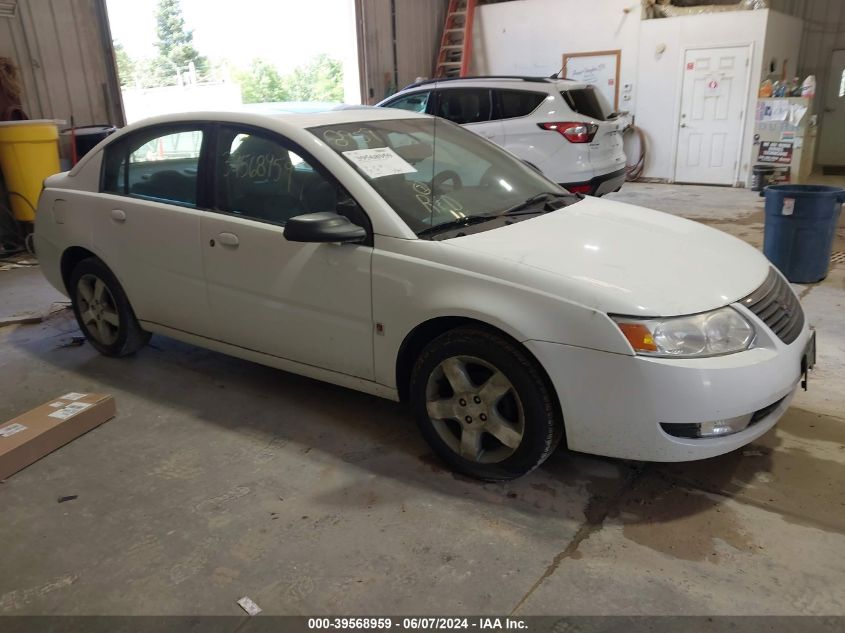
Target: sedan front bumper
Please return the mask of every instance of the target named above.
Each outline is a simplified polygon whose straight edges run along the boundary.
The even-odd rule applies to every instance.
[[[623,355],[540,341],[529,341],[525,344],[546,369],[559,397],[564,420],[567,444],[571,450],[620,458],[664,462],[687,461],[717,456],[746,445],[772,428],[788,408],[799,382],[804,351],[811,333],[806,324],[799,336],[790,346],[766,334],[758,338],[758,346],[743,352],[717,357],[694,359],[668,359]],[[664,431],[660,424],[698,424],[758,413],[762,414],[745,430],[724,437],[701,438],[675,437]]]

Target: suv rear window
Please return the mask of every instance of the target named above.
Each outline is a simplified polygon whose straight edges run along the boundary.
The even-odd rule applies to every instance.
[[[499,110],[497,118],[506,119],[526,116],[533,112],[547,96],[548,94],[531,91],[509,90],[495,90],[499,98]]]
[[[605,113],[597,96],[593,88],[579,88],[562,91],[561,94],[569,107],[576,113],[585,115],[598,120],[605,120],[609,113]]]

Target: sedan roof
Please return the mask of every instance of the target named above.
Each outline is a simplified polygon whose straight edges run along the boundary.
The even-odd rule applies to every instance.
[[[308,128],[334,124],[361,123],[369,121],[421,118],[435,118],[428,115],[397,109],[363,106],[345,106],[325,111],[296,113],[261,113],[238,111],[205,111],[176,113],[156,116],[135,122],[123,128],[105,140],[103,144],[108,145],[125,135],[152,126],[211,121],[247,125],[272,129],[284,134],[293,134],[295,130],[307,130]],[[92,151],[85,155],[70,171],[71,176],[77,175],[98,152]]]
[[[139,121],[122,129],[128,131],[148,126],[172,123],[176,124],[194,121],[220,121],[259,125],[266,125],[272,122],[281,122],[288,125],[304,129],[317,126],[370,121],[416,118],[422,118],[430,116],[405,110],[380,108],[367,106],[346,106],[327,110],[311,112],[270,112],[266,113],[238,111],[206,111],[177,113],[157,116]]]

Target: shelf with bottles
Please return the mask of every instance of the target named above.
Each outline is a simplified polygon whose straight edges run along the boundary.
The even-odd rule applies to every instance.
[[[790,80],[783,79],[779,80],[765,79],[761,84],[758,93],[758,98],[788,98],[797,97],[812,98],[815,96],[816,82],[814,75],[808,75],[801,83],[798,76]]]

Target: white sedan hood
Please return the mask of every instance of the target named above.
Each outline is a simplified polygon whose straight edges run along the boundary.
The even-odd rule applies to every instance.
[[[486,255],[508,264],[510,281],[548,291],[607,313],[649,316],[668,316],[697,313],[723,306],[740,299],[762,285],[770,266],[762,254],[741,240],[697,222],[628,204],[588,197],[572,205],[548,214],[443,242],[460,249]]]

